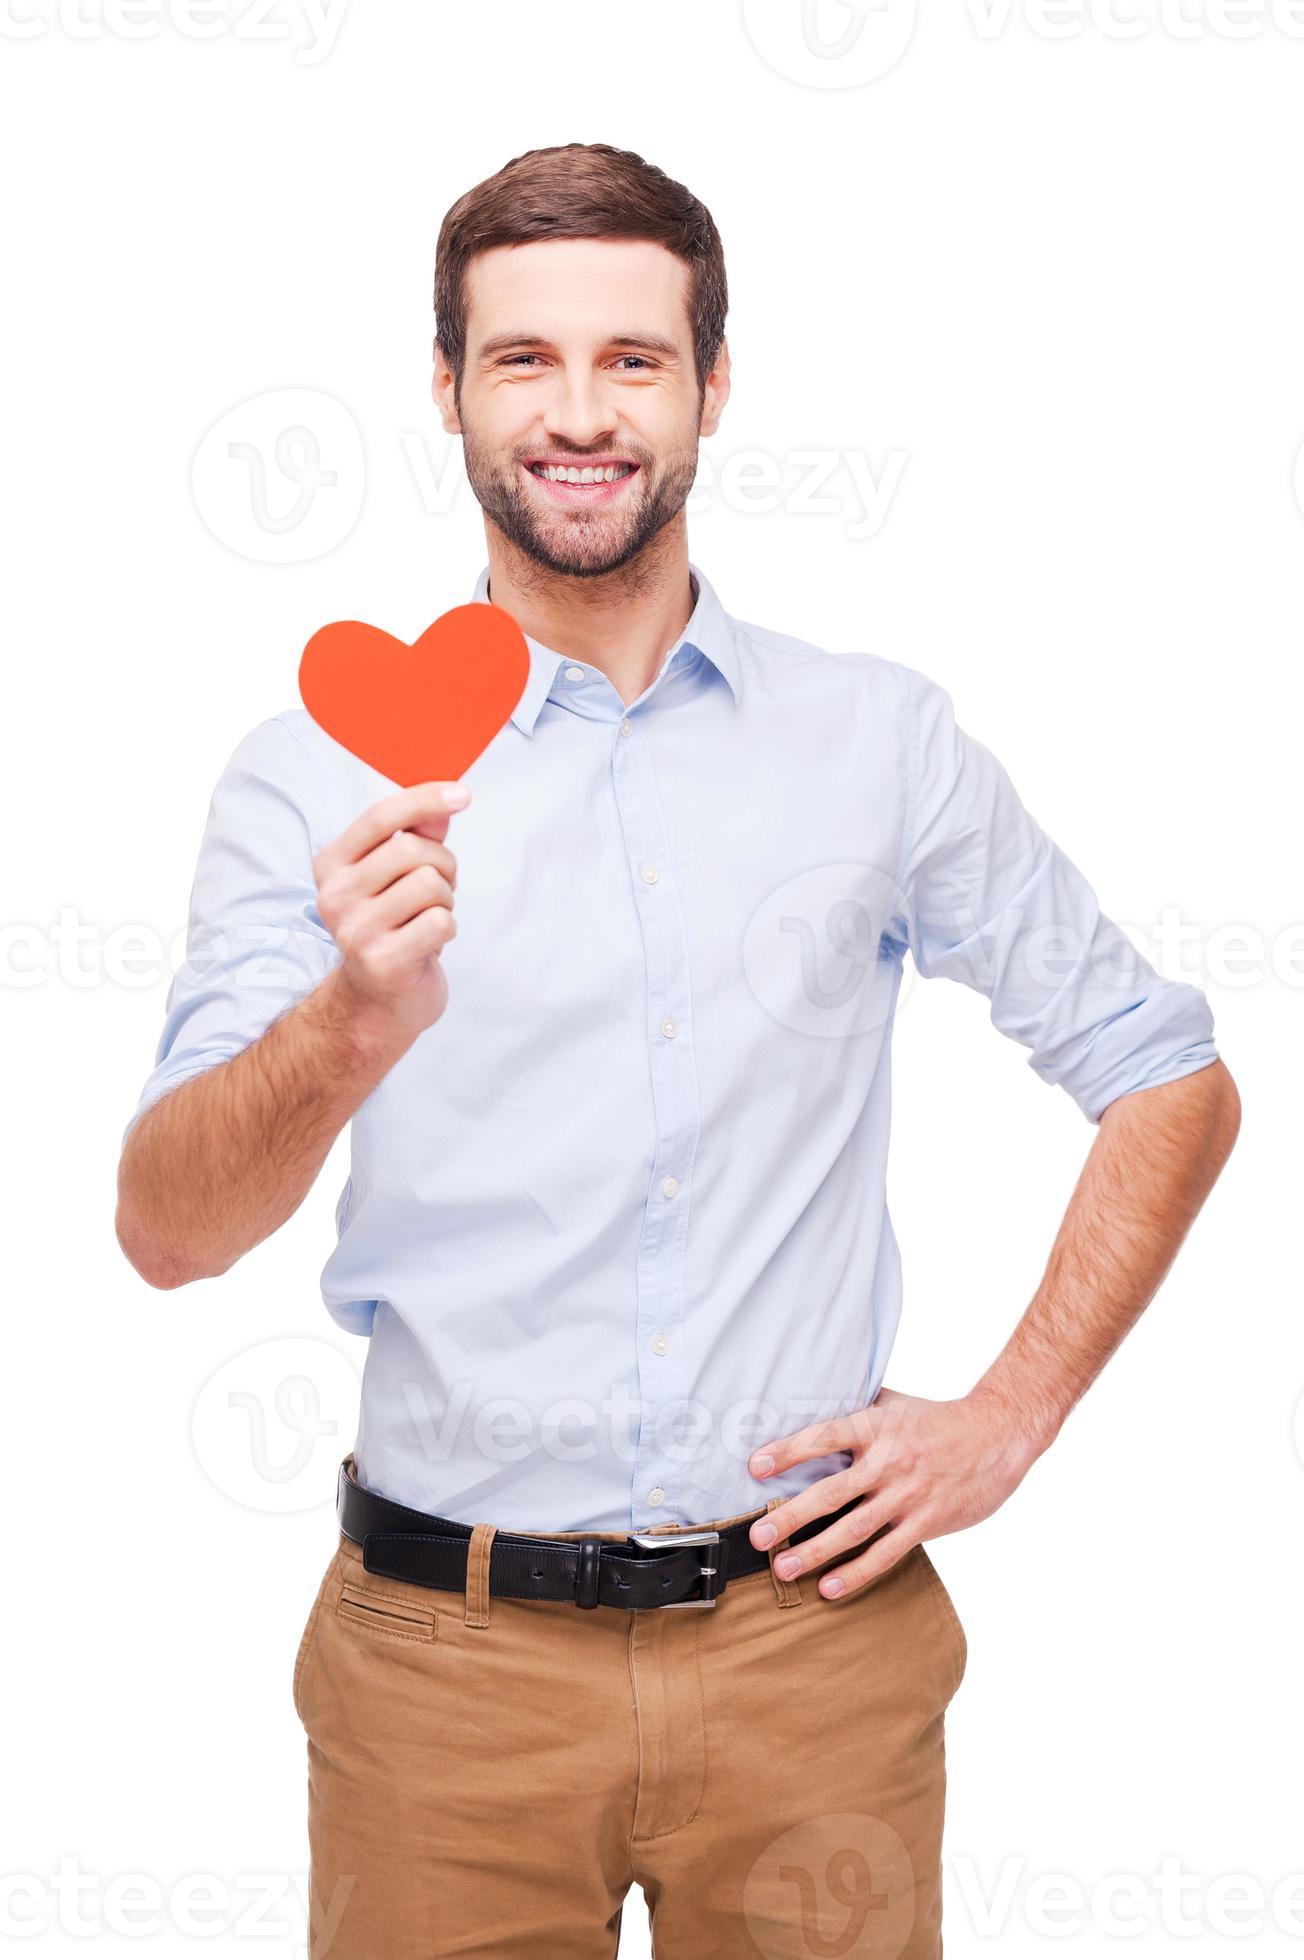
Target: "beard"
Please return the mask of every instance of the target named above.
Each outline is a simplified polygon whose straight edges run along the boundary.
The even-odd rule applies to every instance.
[[[523,485],[519,460],[513,457],[504,476],[494,453],[480,446],[464,425],[464,463],[474,493],[484,513],[527,558],[550,573],[573,577],[601,577],[631,562],[685,506],[698,470],[696,442],[658,465],[651,452],[631,452],[623,459],[638,465],[637,476],[618,507],[547,511]],[[575,465],[583,467],[584,457],[576,454]]]

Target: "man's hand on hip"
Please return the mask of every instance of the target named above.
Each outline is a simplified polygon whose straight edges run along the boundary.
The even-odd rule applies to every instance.
[[[1019,1433],[1005,1404],[985,1393],[940,1403],[882,1388],[872,1404],[850,1415],[817,1423],[757,1449],[749,1459],[750,1473],[762,1481],[801,1462],[849,1451],[853,1460],[845,1468],[816,1481],[755,1522],[749,1534],[753,1544],[762,1550],[859,1496],[863,1500],[845,1516],[778,1556],[774,1565],[779,1577],[796,1578],[836,1558],[842,1561],[820,1579],[819,1591],[827,1597],[850,1596],[886,1571],[917,1543],[965,1528],[990,1515],[1013,1493],[1038,1453]],[[856,1551],[881,1530],[873,1546]]]

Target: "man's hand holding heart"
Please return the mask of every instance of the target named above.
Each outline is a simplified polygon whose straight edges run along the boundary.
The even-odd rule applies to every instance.
[[[415,1036],[438,1020],[448,1002],[447,980],[439,956],[457,931],[452,911],[457,875],[456,860],[444,841],[452,813],[468,805],[471,793],[459,783],[431,782],[395,793],[373,804],[314,860],[319,912],[343,954],[339,982],[357,1008]]]
[[[371,805],[314,859],[319,913],[343,954],[337,988],[359,1014],[411,1037],[433,1024],[448,1005],[447,980],[439,957],[457,930],[453,914],[457,862],[445,842],[451,816],[470,802],[470,791],[457,780],[506,724],[529,675],[529,649],[517,623],[498,606],[473,602],[444,614],[411,645],[360,621],[335,622],[313,635],[300,661],[299,687],[306,708],[327,735],[403,788]]]

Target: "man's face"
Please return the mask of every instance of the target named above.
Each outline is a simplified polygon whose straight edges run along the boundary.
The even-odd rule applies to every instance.
[[[556,573],[584,577],[605,574],[628,562],[683,508],[695,479],[698,436],[713,433],[728,392],[728,355],[724,348],[704,394],[698,387],[687,302],[689,274],[686,264],[660,245],[643,241],[578,239],[535,242],[481,253],[467,270],[467,357],[456,401],[450,373],[441,360],[433,389],[447,430],[462,432],[468,477],[485,514],[534,561]],[[560,468],[591,472],[587,484],[548,479]]]

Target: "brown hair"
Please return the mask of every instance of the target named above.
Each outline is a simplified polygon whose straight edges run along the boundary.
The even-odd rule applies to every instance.
[[[689,266],[689,302],[699,394],[716,360],[725,327],[727,289],[722,244],[708,209],[684,187],[635,153],[605,144],[572,144],[526,152],[463,195],[444,216],[437,243],[434,291],[437,342],[460,388],[466,355],[465,271],[473,258],[488,249],[550,238],[636,238],[661,243]]]

